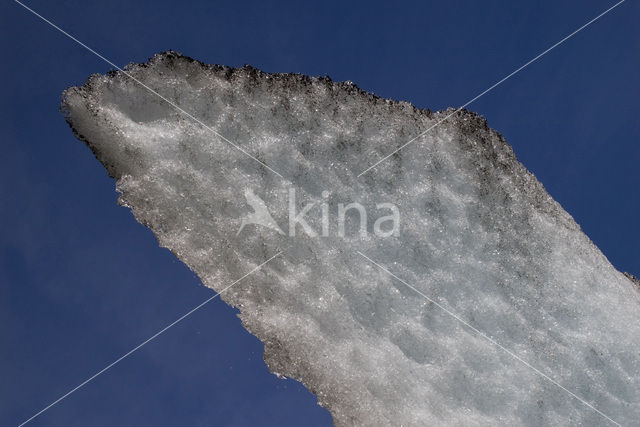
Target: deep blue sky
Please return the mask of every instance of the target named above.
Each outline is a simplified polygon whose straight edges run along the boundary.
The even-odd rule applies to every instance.
[[[83,84],[89,74],[107,72],[109,66],[9,0],[0,6],[3,59],[0,75],[5,87],[0,106],[2,126],[0,172],[0,425],[16,425],[212,294],[166,250],[159,248],[152,234],[134,220],[128,209],[117,206],[114,184],[87,148],[74,138],[58,110],[61,92],[68,86]],[[247,63],[267,71],[328,75],[335,80],[351,80],[365,90],[434,110],[458,106],[614,3],[610,1],[450,1],[399,3],[387,2],[294,2],[60,1],[24,0],[30,6],[119,65],[144,61],[155,52],[173,49],[205,62],[239,66]],[[640,229],[638,225],[640,174],[640,107],[640,4],[630,0],[468,108],[487,117],[489,125],[503,134],[520,158],[579,224],[617,268],[640,276]],[[35,420],[32,425],[230,425],[330,425],[330,416],[300,384],[270,375],[261,359],[262,344],[242,329],[235,310],[216,300]]]

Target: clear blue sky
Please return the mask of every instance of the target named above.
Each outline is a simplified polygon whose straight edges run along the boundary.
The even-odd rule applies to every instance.
[[[87,148],[75,139],[58,110],[61,92],[68,86],[82,84],[90,74],[107,72],[109,66],[11,1],[3,1],[0,14],[4,60],[0,71],[5,87],[0,106],[2,124],[0,174],[0,425],[18,424],[212,294],[166,250],[159,248],[151,232],[137,224],[128,210],[117,206],[114,184]],[[367,91],[435,110],[462,104],[614,3],[610,1],[428,1],[400,3],[371,1],[355,2],[290,2],[62,1],[24,0],[30,6],[119,65],[144,61],[155,52],[173,49],[205,62],[237,66],[247,63],[269,72],[294,72],[352,81]],[[579,224],[618,269],[639,275],[640,138],[640,4],[630,0],[469,107],[487,118],[489,125],[503,134],[520,158]],[[242,329],[235,310],[216,300],[35,420],[32,425],[226,425],[330,425],[330,416],[300,384],[270,375],[261,359],[262,344]]]

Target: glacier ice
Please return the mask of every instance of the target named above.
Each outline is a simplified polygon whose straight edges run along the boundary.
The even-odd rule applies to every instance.
[[[517,160],[510,146],[477,115],[463,110],[361,177],[356,175],[452,111],[435,113],[364,92],[351,83],[291,74],[268,74],[248,66],[241,68],[206,65],[171,51],[117,72],[91,76],[85,86],[68,88],[63,97],[63,110],[77,137],[87,144],[117,183],[121,204],[130,207],[136,219],[152,229],[160,242],[195,272],[206,286],[219,291],[281,250],[283,254],[220,296],[239,309],[243,325],[265,344],[264,359],[272,372],[302,381],[330,411],[336,425],[640,425],[640,286],[614,268],[572,219]],[[398,233],[388,236],[359,232],[357,211],[346,214],[344,236],[336,232],[338,203],[359,203],[371,214],[366,229],[371,232],[378,203],[397,205],[401,220]],[[295,210],[314,202],[304,220],[319,234],[312,237],[298,223],[295,238],[289,231],[290,189],[295,189]],[[241,222],[253,213],[246,194],[253,194],[268,208],[271,226]],[[442,310],[442,306],[520,358],[515,358]],[[359,251],[398,277],[400,281],[359,255]],[[327,233],[321,233],[324,212],[329,216]],[[241,147],[244,153],[218,136],[216,132]],[[406,286],[403,281],[419,290],[426,298]]]

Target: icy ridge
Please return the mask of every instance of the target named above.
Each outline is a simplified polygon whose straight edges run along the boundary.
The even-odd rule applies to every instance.
[[[332,413],[336,425],[528,425],[567,424],[602,425],[609,420],[461,324],[429,301],[357,254],[365,254],[619,423],[634,426],[640,418],[640,293],[627,277],[616,271],[571,218],[547,193],[534,176],[519,163],[510,146],[477,115],[463,110],[362,177],[356,175],[451,112],[433,112],[366,93],[352,83],[292,74],[268,74],[251,67],[210,66],[170,51],[154,56],[148,63],[128,65],[125,72],[243,148],[254,160],[120,72],[91,76],[85,86],[69,88],[63,96],[63,110],[78,139],[84,140],[117,183],[120,203],[129,207],[138,221],[150,227],[160,242],[199,275],[205,285],[219,291],[279,251],[284,254],[221,295],[224,300],[240,309],[243,325],[265,344],[265,360],[272,371],[302,381]],[[298,209],[307,202],[317,203],[308,220],[313,229],[321,231],[320,206],[324,203],[334,212],[339,203],[359,202],[373,214],[378,203],[393,203],[400,211],[400,233],[386,237],[358,233],[356,217],[347,218],[348,234],[337,235],[332,221],[327,236],[309,236],[299,227],[294,238],[287,227],[291,188],[295,190]],[[263,199],[283,233],[252,224],[236,234],[248,211],[246,189]],[[277,176],[254,159],[265,163],[284,177]]]

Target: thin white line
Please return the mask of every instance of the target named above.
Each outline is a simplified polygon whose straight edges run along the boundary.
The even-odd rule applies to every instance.
[[[360,173],[357,177],[360,177],[393,155],[430,131],[455,114],[492,90],[543,56],[599,19],[627,0],[622,0],[609,8],[556,43],[533,58],[491,86],[471,99],[448,115],[426,130],[410,140],[391,153],[381,159]]]
[[[228,139],[200,120],[143,83],[105,57],[94,50],[41,15],[18,0],[14,0],[14,1],[33,14],[75,42],[89,51],[139,84],[143,87],[163,100],[185,115],[199,124],[249,157],[258,162],[275,174],[284,179],[282,175],[270,167],[260,160],[250,154],[242,148]]]
[[[18,427],[21,427],[34,419],[52,407],[108,370],[118,363],[132,354],[151,341],[178,323],[204,306],[224,292],[245,278],[261,268],[266,264],[283,253],[280,251],[258,266],[253,269],[237,280],[183,315],[141,343],[101,370],[96,373],[38,412],[28,419],[21,423]]]
[[[531,369],[549,381],[569,394],[573,397],[599,414],[617,426],[622,427],[621,425],[574,393],[567,389],[557,382],[506,348],[501,345],[493,339],[470,324],[448,309],[432,299],[405,281],[394,274],[384,267],[365,255],[359,251],[355,251],[359,254],[373,264],[423,297],[464,325],[471,329],[479,335]]]

